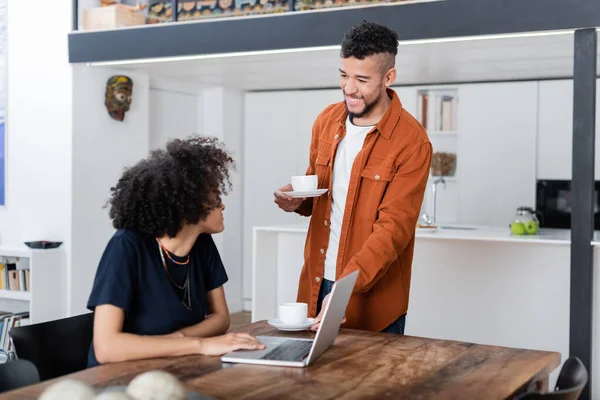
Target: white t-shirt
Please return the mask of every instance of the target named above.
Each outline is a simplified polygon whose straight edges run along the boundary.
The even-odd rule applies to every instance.
[[[327,248],[325,260],[324,278],[331,281],[335,281],[336,275],[336,264],[338,252],[341,229],[351,173],[353,164],[356,157],[362,148],[367,134],[372,130],[373,126],[356,126],[352,124],[349,118],[346,121],[346,135],[340,142],[337,147],[333,170],[332,183],[332,197],[329,244]]]

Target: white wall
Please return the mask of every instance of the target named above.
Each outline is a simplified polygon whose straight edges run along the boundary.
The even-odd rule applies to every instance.
[[[8,50],[7,165],[7,200],[5,208],[0,208],[0,244],[18,244],[24,241],[41,239],[62,241],[67,257],[67,293],[56,293],[67,297],[68,312],[76,314],[84,311],[99,256],[111,231],[106,211],[101,208],[110,186],[125,164],[146,152],[148,147],[148,78],[133,75],[136,94],[127,126],[138,125],[137,130],[125,129],[115,122],[110,121],[104,107],[104,87],[110,72],[80,66],[73,68],[68,62],[67,36],[71,27],[71,2],[61,2],[48,9],[46,2],[22,2],[14,0],[8,3]],[[32,8],[44,9],[44,13],[31,13]],[[44,35],[30,35],[34,31],[43,31]]]
[[[243,150],[244,146],[243,129],[244,98],[242,92],[221,88],[205,89],[202,93],[202,119],[200,127],[201,134],[216,137],[223,142],[227,150],[235,162],[235,169],[230,171],[230,178],[232,185],[232,190],[222,199],[226,207],[224,212],[225,218],[225,231],[214,238],[224,263],[229,279],[225,286],[225,292],[230,312],[238,312],[243,310],[242,295],[242,242],[242,207],[244,199],[244,189],[241,175],[245,165]]]
[[[557,80],[540,82],[539,103],[538,113],[539,127],[537,156],[537,179],[548,179],[571,180],[572,167],[573,97],[573,80]],[[600,140],[598,136],[600,129],[600,80],[597,80],[596,115],[596,154],[595,172],[596,180],[600,180]]]
[[[123,71],[78,66],[75,70],[75,94],[76,104],[74,120],[73,241],[73,288],[71,298],[71,313],[76,314],[84,311],[100,256],[108,240],[114,231],[107,216],[108,210],[101,207],[109,197],[109,190],[121,174],[123,167],[134,163],[146,156],[149,149],[162,147],[168,139],[198,134],[216,136],[224,143],[235,159],[238,171],[231,171],[233,190],[224,199],[225,205],[226,231],[214,237],[230,278],[225,286],[227,301],[232,312],[242,311],[241,225],[242,189],[240,171],[242,167],[242,96],[239,92],[217,89],[204,92],[193,86],[184,87],[177,81],[158,81],[145,75],[125,71],[134,81],[132,108],[122,123],[109,118],[103,103],[105,83],[109,76]],[[90,188],[89,181],[95,184]]]
[[[166,141],[173,138],[181,138],[196,134],[216,137],[223,143],[234,159],[236,168],[230,171],[232,189],[228,195],[223,198],[225,205],[225,232],[213,236],[222,258],[230,280],[225,285],[226,298],[231,312],[242,311],[242,236],[241,232],[243,188],[241,174],[243,167],[243,139],[242,134],[243,96],[241,92],[219,88],[205,89],[186,82],[151,79],[150,102],[150,148],[162,147]]]
[[[104,104],[104,95],[107,81],[110,76],[122,73],[124,71],[78,66],[74,66],[73,94],[74,98],[73,121],[73,165],[72,258],[71,291],[69,301],[71,314],[79,314],[86,311],[86,306],[99,260],[107,243],[114,231],[108,216],[108,209],[102,208],[110,196],[110,188],[116,183],[124,168],[147,156],[149,148],[149,80],[147,75],[128,72],[124,73],[133,80],[133,92],[131,108],[122,122],[114,120],[109,116]]]
[[[149,111],[150,125],[149,138],[150,148],[160,148],[169,140],[175,138],[181,138],[200,133],[201,129],[202,113],[202,97],[196,94],[177,91],[175,90],[158,88],[151,86],[150,95]]]
[[[273,203],[273,191],[291,182],[291,175],[303,175],[308,165],[312,126],[315,119],[326,106],[340,100],[340,90],[319,90],[317,91],[294,91],[247,93],[245,99],[244,130],[244,152],[245,166],[243,170],[244,180],[243,238],[244,242],[243,258],[244,272],[244,299],[250,301],[252,294],[252,226],[297,222],[306,218],[283,212]]]
[[[465,224],[477,224],[508,227],[514,216],[518,206],[535,207],[536,148],[537,128],[537,82],[502,83],[461,85],[459,91],[458,116],[458,131],[459,145],[457,161],[459,166],[458,183],[458,222]]]
[[[192,86],[185,88],[179,82],[153,81],[145,74],[109,69],[74,66],[73,159],[73,172],[72,257],[71,288],[68,301],[70,314],[75,315],[86,311],[86,305],[100,257],[114,230],[108,217],[108,209],[103,208],[110,195],[110,188],[116,183],[124,168],[147,156],[149,149],[160,147],[169,139],[197,134],[205,134],[217,137],[223,141],[241,169],[242,137],[241,117],[243,106],[241,93],[218,89],[199,94],[199,89]],[[241,214],[242,194],[241,179],[239,171],[232,171],[233,192],[224,199],[226,206],[226,231],[215,238],[221,252],[230,279],[225,288],[231,312],[242,310],[241,290],[242,280],[241,257]],[[131,77],[134,83],[131,109],[121,123],[109,117],[104,104],[105,83],[110,76],[121,73]],[[203,103],[203,98],[208,98],[208,103]],[[231,116],[236,114],[241,116],[237,119]]]
[[[47,1],[38,0],[28,1],[10,0],[7,5],[8,31],[8,85],[6,171],[6,207],[0,208],[0,244],[20,244],[24,241],[41,239],[63,241],[67,255],[71,244],[71,158],[72,139],[71,135],[72,117],[72,69],[68,62],[67,34],[71,27],[72,1],[57,2],[50,8]],[[37,9],[43,12],[31,12]],[[32,32],[44,32],[39,35]],[[66,294],[56,293],[60,297]]]

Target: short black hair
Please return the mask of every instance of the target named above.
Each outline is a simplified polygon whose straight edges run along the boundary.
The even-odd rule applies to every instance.
[[[169,236],[174,238],[185,224],[194,224],[205,218],[214,209],[221,206],[221,194],[225,195],[231,187],[229,176],[229,167],[233,165],[233,160],[216,138],[201,136],[191,136],[184,139],[174,139],[169,141],[164,148],[151,151],[148,157],[126,169],[116,185],[111,188],[111,198],[106,205],[110,205],[109,215],[115,229],[131,229],[143,234],[155,237]]]
[[[385,26],[363,20],[359,25],[354,26],[345,33],[341,48],[341,57],[346,58],[353,57],[362,60],[374,54],[388,54],[392,56],[392,64],[398,52],[398,34]],[[390,68],[394,65],[393,63]]]

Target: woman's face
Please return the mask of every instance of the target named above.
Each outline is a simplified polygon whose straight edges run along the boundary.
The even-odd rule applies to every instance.
[[[223,210],[225,209],[225,205],[221,202],[219,206],[210,211],[206,218],[206,219],[200,221],[199,224],[202,229],[204,233],[212,234],[221,233],[224,229],[224,219]]]

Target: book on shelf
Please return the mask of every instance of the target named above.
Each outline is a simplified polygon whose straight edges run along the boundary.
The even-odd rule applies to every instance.
[[[26,264],[21,264],[17,262],[0,262],[0,289],[3,290],[30,291],[30,271],[28,263]],[[20,268],[25,267],[27,268]]]
[[[5,352],[9,352],[13,351],[11,342],[9,338],[9,332],[11,328],[18,327],[28,325],[30,321],[29,312],[12,313],[8,312],[0,311],[0,349],[4,350]]]
[[[431,132],[436,132],[455,131],[456,98],[453,95],[430,92],[420,92],[418,96],[418,119],[425,129]]]

